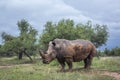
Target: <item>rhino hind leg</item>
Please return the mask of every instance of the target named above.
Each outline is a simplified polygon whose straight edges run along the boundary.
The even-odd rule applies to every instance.
[[[91,65],[92,61],[92,57],[93,58],[90,54],[85,60],[84,58],[84,63],[85,63],[84,67],[85,69],[89,69]]]

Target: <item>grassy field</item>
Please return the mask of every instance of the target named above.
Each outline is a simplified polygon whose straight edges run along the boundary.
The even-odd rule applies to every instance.
[[[31,63],[27,58],[23,58],[23,60],[19,60],[15,57],[11,57],[13,58],[0,58],[0,67],[1,65],[0,72],[0,80],[114,80],[113,77],[108,76],[104,75],[102,75],[103,73],[103,71],[111,71],[120,73],[120,57],[103,57],[99,59],[95,58],[94,59],[90,70],[87,70],[83,69],[83,63],[82,61],[78,63],[78,62],[73,64],[73,72],[59,72],[60,66],[56,61],[54,61],[51,63],[47,65],[42,63],[39,59],[35,59],[35,61]]]

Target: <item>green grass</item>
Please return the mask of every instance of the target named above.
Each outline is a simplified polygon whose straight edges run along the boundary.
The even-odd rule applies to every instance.
[[[102,70],[106,70],[110,71],[119,72],[120,74],[120,57],[103,57],[99,60],[98,60],[95,58],[93,62],[93,68],[99,69]]]
[[[101,58],[100,60],[96,58],[93,60],[92,69],[88,70],[85,70],[81,67],[83,67],[83,62],[77,63],[73,63],[73,72],[59,72],[60,66],[56,61],[54,61],[50,64],[46,65],[47,64],[42,64],[42,62],[37,59],[34,63],[30,63],[29,59],[25,58],[24,59],[19,61],[16,57],[12,57],[14,58],[1,58],[0,61],[0,65],[8,65],[8,64],[10,65],[13,67],[5,68],[1,68],[0,71],[0,80],[113,80],[113,78],[112,77],[100,75],[101,74],[101,70],[115,71],[120,72],[120,67],[119,69],[120,63],[120,57],[116,58],[115,56],[115,58],[111,57]],[[13,66],[11,65],[16,65],[17,66]]]

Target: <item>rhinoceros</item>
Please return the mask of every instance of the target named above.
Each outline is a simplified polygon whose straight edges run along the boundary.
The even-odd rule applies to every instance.
[[[96,54],[96,48],[93,43],[87,40],[78,39],[74,40],[58,39],[54,39],[54,40],[49,42],[48,50],[46,51],[44,51],[40,50],[40,54],[42,58],[43,62],[43,63],[48,64],[53,60],[56,58],[60,64],[62,66],[61,71],[64,71],[65,69],[65,62],[67,63],[70,71],[72,70],[72,62],[78,62],[84,60],[84,65],[85,63],[84,67],[85,69],[89,69],[93,58]]]

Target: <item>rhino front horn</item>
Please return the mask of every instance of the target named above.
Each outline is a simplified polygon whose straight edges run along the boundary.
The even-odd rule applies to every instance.
[[[44,57],[43,56],[44,53],[43,50],[39,50],[40,56]]]

